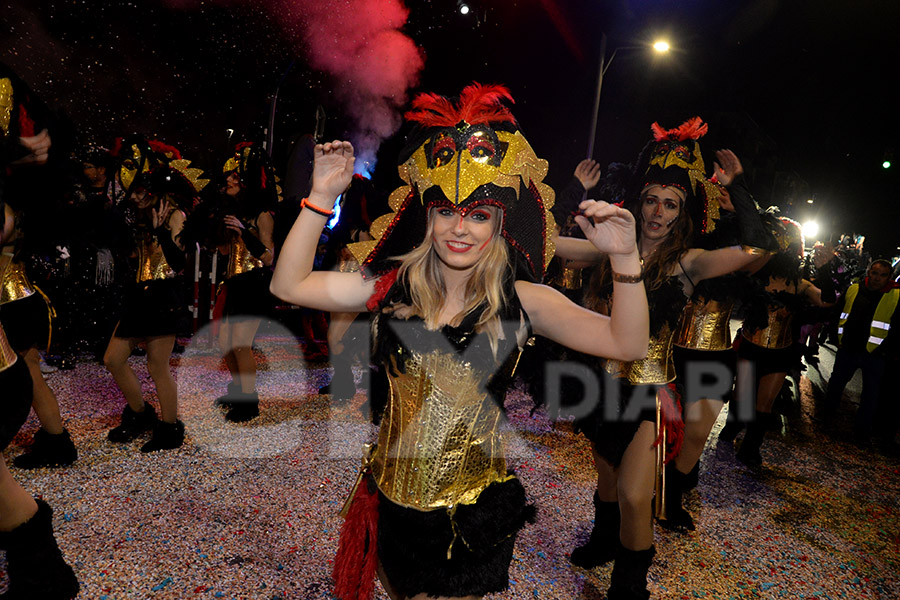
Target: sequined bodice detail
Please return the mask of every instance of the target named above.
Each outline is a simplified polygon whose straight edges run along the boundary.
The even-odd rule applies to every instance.
[[[515,328],[506,332],[498,356],[508,359],[499,366],[488,349],[488,335],[471,333],[460,335],[456,329],[447,339],[441,339],[446,331],[425,331],[421,321],[392,320],[395,326],[412,328],[412,334],[400,335],[406,350],[400,354],[402,363],[390,375],[390,394],[384,411],[377,445],[371,463],[374,479],[383,493],[394,503],[421,510],[429,510],[473,503],[490,484],[508,479],[501,429],[505,417],[499,399],[488,393],[488,383],[496,373],[508,372],[509,363],[515,363],[518,357]]]
[[[688,349],[716,351],[731,349],[730,322],[733,305],[731,300],[722,301],[698,299],[692,299],[686,305],[675,334],[674,345]]]

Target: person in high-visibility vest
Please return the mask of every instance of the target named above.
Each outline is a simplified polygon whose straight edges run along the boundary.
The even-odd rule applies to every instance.
[[[859,441],[867,442],[872,430],[881,381],[884,374],[886,347],[896,343],[896,334],[891,335],[891,330],[900,327],[897,308],[900,297],[900,289],[890,278],[892,271],[890,261],[880,259],[872,262],[863,281],[852,284],[846,292],[844,307],[840,316],[838,329],[839,347],[828,384],[824,402],[824,415],[827,423],[833,423],[845,387],[858,369],[862,370],[863,386],[854,426],[854,432]]]

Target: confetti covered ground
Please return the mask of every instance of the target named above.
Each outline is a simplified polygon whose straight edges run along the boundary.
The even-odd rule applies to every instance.
[[[327,364],[304,365],[294,338],[274,332],[257,338],[262,416],[247,425],[229,425],[211,405],[229,378],[205,336],[197,335],[173,361],[188,440],[183,449],[146,455],[139,452],[142,440],[119,447],[106,441],[106,431],[117,423],[124,403],[104,367],[85,359],[73,370],[48,375],[81,458],[69,468],[26,472],[10,467],[15,477],[33,494],[42,495],[55,510],[55,527],[60,546],[82,584],[81,599],[330,599],[330,575],[341,519],[336,515],[356,476],[361,444],[375,433],[358,409],[365,396],[360,392],[349,405],[337,406],[316,391],[331,376]],[[803,396],[791,416],[786,436],[771,432],[763,449],[766,465],[755,473],[735,460],[732,446],[716,443],[725,415],[721,415],[702,459],[700,484],[685,503],[697,520],[697,531],[682,536],[656,527],[657,556],[649,575],[653,598],[692,599],[809,598],[900,599],[900,462],[889,453],[860,447],[820,433],[814,419],[813,399],[823,379],[813,370],[798,383]],[[610,566],[588,572],[570,567],[566,555],[585,538],[590,525],[593,475],[588,446],[567,422],[551,423],[542,414],[530,415],[530,400],[518,390],[508,397],[511,419],[508,457],[539,509],[539,520],[520,534],[510,575],[510,589],[499,598],[605,598]],[[39,425],[32,415],[6,453],[8,462],[21,451]],[[143,357],[131,358],[150,399],[155,402]],[[848,417],[859,388],[856,381],[845,396]],[[823,347],[821,371],[827,374],[832,350]],[[376,598],[387,598],[376,586]]]

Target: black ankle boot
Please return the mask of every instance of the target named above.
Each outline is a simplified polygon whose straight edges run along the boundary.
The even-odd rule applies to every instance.
[[[741,421],[736,417],[732,418],[729,415],[729,419],[720,432],[718,437],[719,441],[734,442],[737,436],[745,427],[745,422]]]
[[[213,402],[216,407],[221,407],[229,409],[238,401],[241,394],[240,384],[232,380],[227,386],[225,394],[219,397]]]
[[[588,542],[584,545],[575,548],[571,553],[570,562],[574,565],[586,569],[590,569],[614,560],[619,543],[620,513],[618,503],[601,501],[595,492],[593,499],[595,510],[595,517],[593,527]]]
[[[158,421],[153,430],[153,434],[150,440],[141,447],[141,452],[147,453],[160,450],[175,449],[181,447],[184,441],[184,435],[185,429],[184,425],[179,419],[174,423],[169,423],[162,421]]]
[[[753,467],[758,467],[762,465],[762,459],[760,451],[762,445],[767,431],[772,420],[772,414],[757,411],[755,419],[748,425],[747,432],[739,449],[736,455],[737,459],[748,466]]]
[[[660,525],[667,529],[680,532],[693,531],[695,527],[692,516],[683,508],[683,495],[685,487],[685,480],[691,475],[681,473],[676,467],[673,461],[666,466],[665,492],[665,510],[666,518],[659,521]]]
[[[12,464],[21,469],[30,469],[48,467],[58,467],[71,465],[77,458],[77,451],[68,432],[65,428],[61,434],[51,434],[40,428],[34,435],[33,444],[28,452],[15,458]]]
[[[259,400],[258,393],[254,392],[252,393],[241,393],[238,399],[233,401],[225,417],[227,421],[238,423],[250,421],[259,415]]]
[[[647,589],[646,582],[647,574],[655,553],[655,549],[652,545],[648,550],[634,551],[621,547],[616,555],[610,583],[610,587],[607,593],[607,600],[646,600],[650,599],[650,593]]]
[[[691,471],[684,477],[682,489],[686,492],[694,489],[697,487],[699,480],[699,469],[700,471],[699,460],[695,464]]]
[[[129,442],[135,439],[145,432],[151,430],[155,425],[157,421],[157,416],[155,411],[151,405],[145,403],[145,407],[143,411],[139,413],[133,411],[127,404],[123,411],[121,424],[109,432],[107,437],[109,441],[117,443],[124,443]]]
[[[70,600],[78,594],[79,584],[70,566],[65,562],[54,537],[52,523],[52,509],[42,500],[37,500],[38,511],[32,518],[9,532],[0,532],[0,548],[6,551],[9,586],[7,593],[1,597],[13,600],[36,599],[49,600]]]

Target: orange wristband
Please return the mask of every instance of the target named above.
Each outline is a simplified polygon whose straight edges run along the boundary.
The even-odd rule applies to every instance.
[[[334,210],[326,210],[312,204],[308,200],[308,198],[304,198],[301,202],[301,208],[308,208],[312,211],[322,216],[331,218],[334,214]]]

